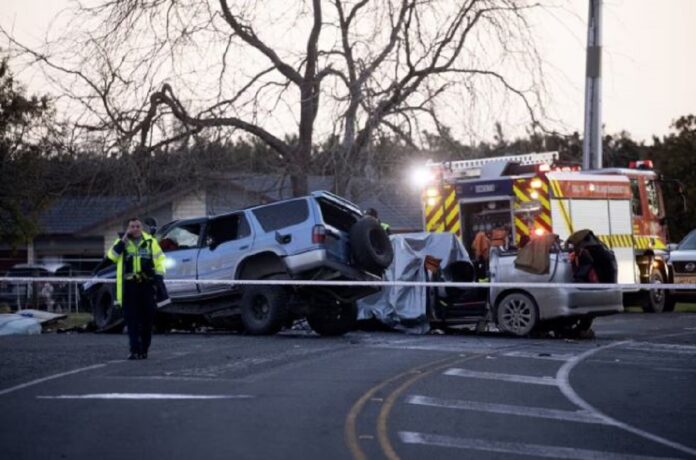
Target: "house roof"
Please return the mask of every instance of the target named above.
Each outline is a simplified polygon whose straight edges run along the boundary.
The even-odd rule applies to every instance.
[[[364,178],[354,178],[348,192],[344,196],[362,209],[375,208],[378,212],[381,220],[396,229],[417,229],[422,228],[422,212],[419,192],[401,182],[392,180],[371,181]],[[250,193],[272,201],[284,199],[293,197],[290,178],[286,176],[276,175],[236,175],[234,176],[217,176],[215,180],[238,187]],[[324,190],[332,190],[334,185],[334,176],[307,176],[309,192]],[[256,203],[245,203],[246,206]]]
[[[57,200],[45,211],[40,215],[39,222],[42,233],[54,235],[67,234],[73,234],[107,219],[116,214],[127,211],[137,204],[135,197],[119,196],[117,197],[64,197]]]
[[[388,224],[394,229],[403,229],[414,230],[423,228],[423,219],[420,196],[409,193],[399,193],[399,189],[392,191],[386,191],[356,202],[363,210],[370,208],[374,208],[378,211],[380,220]]]
[[[39,222],[43,235],[61,235],[81,233],[122,220],[131,215],[138,215],[148,209],[160,206],[192,191],[193,187],[187,186],[158,196],[139,200],[133,196],[101,197],[66,197],[58,199],[40,217]],[[408,189],[402,184],[396,181],[386,181],[374,182],[361,178],[356,178],[346,198],[352,201],[362,209],[373,208],[377,209],[381,220],[389,224],[395,229],[417,229],[422,227],[422,215],[420,199],[418,193]],[[226,183],[235,189],[250,193],[249,200],[256,200],[243,205],[247,206],[257,204],[260,197],[269,201],[274,201],[292,197],[292,190],[289,177],[278,175],[238,175],[226,177],[215,177],[215,183]],[[335,179],[331,176],[308,176],[309,191],[332,190]],[[230,211],[240,208],[240,203],[229,202]]]

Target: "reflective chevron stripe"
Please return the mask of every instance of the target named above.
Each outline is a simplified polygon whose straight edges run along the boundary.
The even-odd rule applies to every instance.
[[[538,203],[540,207],[540,211],[534,214],[533,218],[527,221],[520,217],[515,217],[516,237],[516,243],[519,244],[522,236],[530,237],[532,232],[536,229],[542,229],[547,233],[552,233],[552,228],[551,211],[549,191],[549,185],[544,177],[536,176],[532,178],[518,179],[513,182],[513,190],[516,200],[515,207],[518,209],[527,203]],[[533,182],[538,187],[532,187]]]
[[[461,230],[459,204],[456,198],[456,193],[453,187],[446,186],[439,197],[424,198],[425,203],[425,227],[427,232],[439,232],[448,231],[460,236]],[[427,202],[431,199],[431,203]]]
[[[656,249],[663,250],[667,248],[666,243],[658,236],[634,236],[635,246],[636,249],[644,250],[651,249]]]
[[[598,235],[598,238],[605,243],[608,247],[613,248],[629,248],[633,247],[633,236],[629,234],[616,234],[612,235]]]

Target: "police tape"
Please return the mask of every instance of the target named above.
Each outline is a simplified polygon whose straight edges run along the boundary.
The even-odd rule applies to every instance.
[[[200,285],[259,286],[342,287],[447,287],[458,288],[531,288],[535,289],[562,288],[585,290],[600,290],[619,289],[625,291],[650,290],[679,290],[696,291],[696,283],[687,284],[661,283],[644,284],[630,283],[569,283],[547,282],[489,282],[417,281],[387,280],[354,281],[348,280],[301,280],[279,279],[243,280],[215,279],[166,279],[166,284],[196,284]],[[58,284],[71,283],[114,284],[117,280],[113,278],[81,277],[0,277],[0,283],[16,284],[21,283],[54,283]]]

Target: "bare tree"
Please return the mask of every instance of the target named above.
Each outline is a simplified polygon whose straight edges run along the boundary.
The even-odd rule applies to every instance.
[[[257,137],[274,149],[284,162],[295,195],[308,192],[307,177],[317,139],[333,136],[340,140],[332,154],[337,193],[345,192],[353,176],[363,174],[370,161],[370,143],[377,132],[389,132],[410,145],[418,145],[423,127],[438,129],[452,122],[452,100],[471,109],[478,98],[504,99],[511,95],[518,99],[534,125],[541,110],[539,91],[541,87],[540,66],[526,14],[531,5],[521,0],[319,0],[303,1],[207,0],[104,0],[91,7],[77,3],[59,29],[69,31],[60,37],[49,37],[43,49],[29,49],[3,30],[16,51],[40,64],[69,104],[73,125],[82,137],[110,152],[147,154],[170,144],[186,142],[203,131],[217,130],[233,136],[243,132]]]

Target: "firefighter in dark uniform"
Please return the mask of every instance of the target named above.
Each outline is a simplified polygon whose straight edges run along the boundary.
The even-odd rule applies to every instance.
[[[138,218],[131,218],[128,222],[127,229],[122,238],[116,240],[107,254],[107,258],[117,264],[117,272],[116,303],[123,307],[129,337],[130,349],[129,359],[146,359],[151,342],[151,337],[156,307],[156,285],[162,283],[165,270],[164,263],[165,257],[156,239],[149,234],[142,231],[142,224]]]

